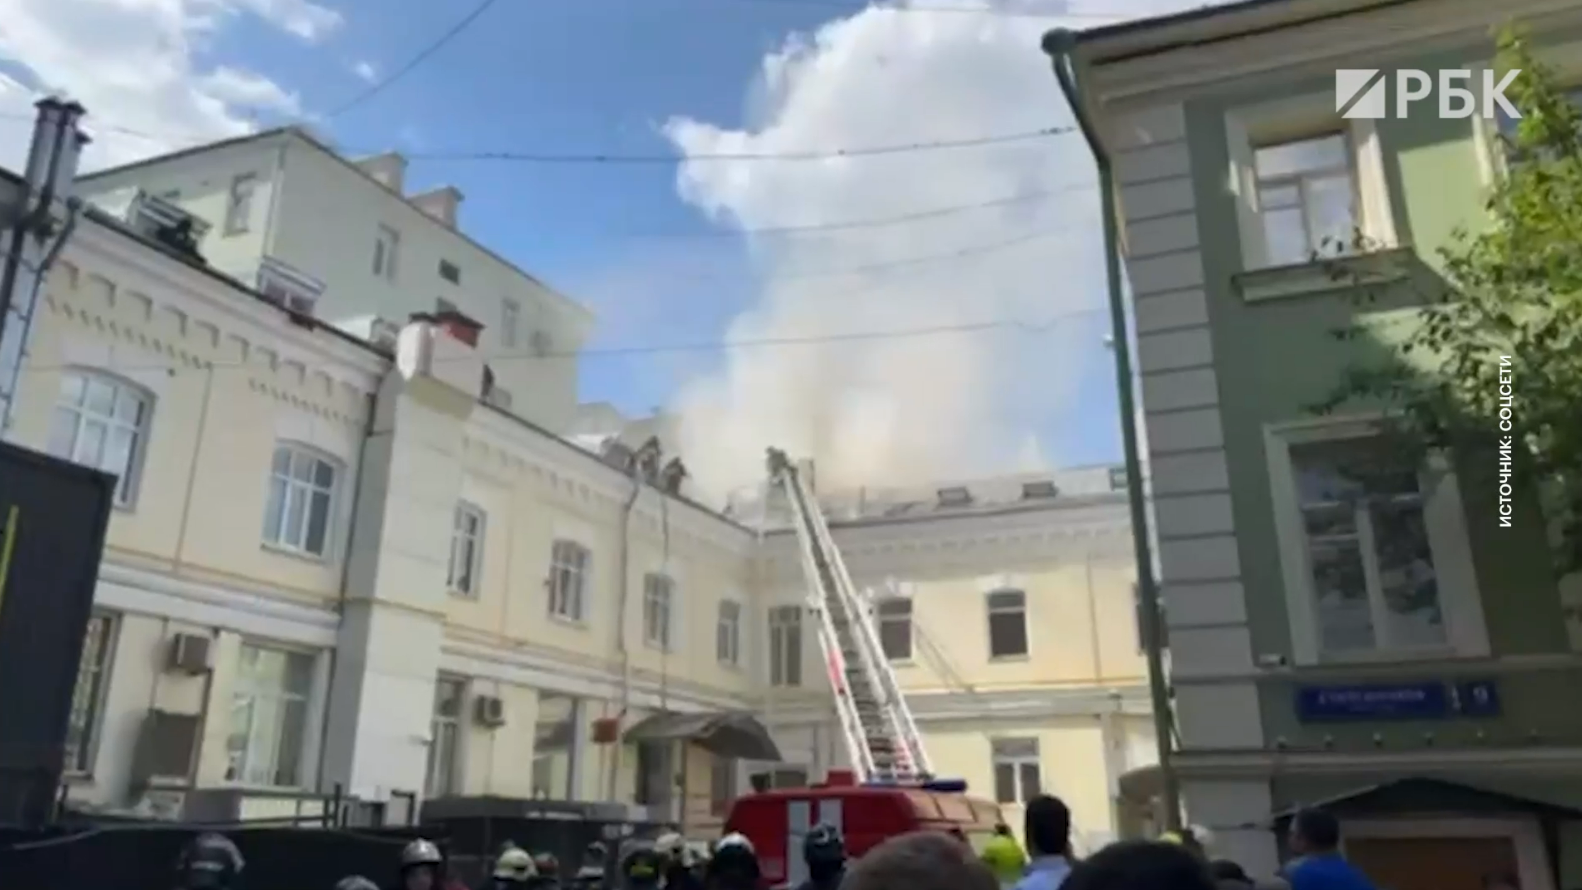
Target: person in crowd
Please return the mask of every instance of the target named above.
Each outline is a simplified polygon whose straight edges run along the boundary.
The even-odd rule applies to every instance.
[[[1323,810],[1307,809],[1296,813],[1291,821],[1289,832],[1289,848],[1297,858],[1286,870],[1286,878],[1293,890],[1374,890],[1374,884],[1340,855],[1340,825],[1335,816]]]
[[[491,890],[524,890],[537,874],[531,855],[519,848],[513,845],[503,849],[496,861],[490,885]]]
[[[1070,812],[1062,800],[1050,795],[1041,795],[1026,804],[1024,816],[1024,836],[1031,858],[1020,881],[1015,886],[1017,890],[1060,890],[1071,871]]]
[[[640,842],[635,844],[623,855],[620,866],[623,890],[658,890],[663,883],[665,859],[662,853],[651,843]]]
[[[417,838],[406,845],[400,853],[399,875],[400,881],[399,890],[438,890],[442,885],[441,877],[444,864],[444,858],[437,845],[431,841],[423,838]]]
[[[804,839],[802,852],[809,876],[797,890],[835,890],[840,887],[847,865],[846,849],[842,835],[833,825],[821,823],[812,828]]]
[[[985,865],[991,869],[1004,887],[1011,888],[1022,878],[1028,862],[1027,858],[1021,846],[1016,839],[1009,825],[1002,822],[996,825],[993,836],[987,841],[981,854],[981,858]]]
[[[603,890],[608,849],[602,842],[596,841],[585,847],[582,863],[572,879],[573,886],[579,890]]]
[[[369,878],[359,875],[351,875],[343,878],[335,884],[334,890],[379,890],[378,885]]]
[[[1063,890],[1216,890],[1216,884],[1207,864],[1190,850],[1180,843],[1138,840],[1111,844],[1075,866],[1064,881]]]
[[[1485,875],[1482,880],[1483,890],[1520,890],[1520,885],[1515,875],[1505,872],[1498,872]]]
[[[850,864],[839,890],[999,890],[999,884],[994,874],[971,850],[945,833],[936,831],[917,831],[887,839]]]
[[[690,869],[696,881],[696,886],[702,887],[706,879],[708,866],[711,856],[711,845],[706,841],[689,841],[687,847],[687,857]]]
[[[230,890],[238,884],[245,867],[245,861],[236,845],[222,834],[207,832],[198,836],[183,849],[177,865],[177,884],[180,890]]]
[[[678,832],[670,831],[661,835],[654,843],[655,850],[662,859],[662,875],[664,887],[679,890],[689,890],[693,883],[686,839]]]
[[[1211,874],[1215,881],[1218,890],[1255,890],[1255,884],[1246,874],[1240,865],[1233,861],[1222,859],[1216,859],[1209,862]]]
[[[534,890],[557,890],[561,885],[561,870],[558,858],[548,852],[539,852],[532,857],[535,874],[528,882],[528,886]]]
[[[739,833],[731,833],[720,839],[710,859],[705,876],[705,885],[708,890],[756,890],[762,878],[761,868],[755,849],[747,837]]]

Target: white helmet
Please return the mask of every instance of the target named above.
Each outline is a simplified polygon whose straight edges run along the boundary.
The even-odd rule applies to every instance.
[[[661,855],[671,859],[679,859],[686,845],[685,840],[682,835],[676,832],[667,832],[654,841],[654,850]]]
[[[500,879],[523,882],[537,875],[537,871],[530,854],[519,848],[513,847],[501,853],[496,862],[493,877]]]
[[[744,848],[747,853],[755,854],[755,850],[750,840],[744,835],[738,832],[733,832],[721,838],[716,845],[716,853],[727,848],[734,847]]]

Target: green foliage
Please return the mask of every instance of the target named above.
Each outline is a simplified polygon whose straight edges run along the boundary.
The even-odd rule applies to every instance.
[[[1486,217],[1459,231],[1440,253],[1447,289],[1427,296],[1419,325],[1407,341],[1385,346],[1387,360],[1352,367],[1334,396],[1317,409],[1325,413],[1348,401],[1382,402],[1400,410],[1390,429],[1404,452],[1510,445],[1515,453],[1516,483],[1538,491],[1562,571],[1582,568],[1582,116],[1515,29],[1500,36],[1497,68],[1521,71],[1506,93],[1523,116],[1511,137],[1500,137],[1508,171],[1486,198]],[[1356,339],[1366,334],[1356,327],[1336,334],[1341,339]],[[1502,408],[1508,408],[1508,429],[1502,429]],[[1362,300],[1373,302],[1366,288],[1358,288]]]

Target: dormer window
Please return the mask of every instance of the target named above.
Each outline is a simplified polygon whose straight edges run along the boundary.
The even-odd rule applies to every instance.
[[[144,236],[172,246],[172,241],[185,245],[189,243],[194,251],[210,229],[209,224],[168,200],[140,191],[133,199],[126,211],[126,222],[136,231]]]
[[[939,489],[937,493],[939,505],[943,507],[958,507],[970,505],[972,501],[972,496],[968,488],[961,486],[957,486]]]
[[[324,290],[323,283],[271,257],[265,257],[260,266],[258,277],[258,290],[265,298],[295,313],[312,316],[317,302]]]

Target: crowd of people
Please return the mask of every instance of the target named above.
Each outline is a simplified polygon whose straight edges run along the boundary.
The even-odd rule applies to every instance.
[[[851,860],[839,828],[825,823],[812,828],[804,838],[802,852],[808,878],[793,890],[1268,890],[1272,886],[1252,881],[1235,862],[1210,859],[1191,833],[1155,841],[1118,841],[1079,861],[1072,851],[1070,810],[1056,797],[1042,796],[1027,803],[1024,816],[1025,854],[1008,826],[1001,825],[978,852],[959,834],[923,830],[887,839],[856,860]],[[653,841],[624,844],[615,875],[606,875],[607,850],[603,844],[590,845],[579,868],[567,875],[553,854],[531,854],[509,842],[495,858],[492,876],[479,890],[756,890],[764,878],[753,844],[742,834],[730,834],[711,844],[689,841],[672,832]],[[1320,811],[1304,811],[1293,818],[1289,842],[1295,856],[1277,886],[1285,890],[1375,890],[1366,877],[1339,854],[1340,829],[1333,815]],[[447,872],[445,855],[434,842],[418,838],[405,846],[388,886],[366,876],[345,876],[334,890],[469,890]],[[178,866],[178,890],[239,890],[245,863],[239,849],[221,834],[204,834],[187,847]]]

